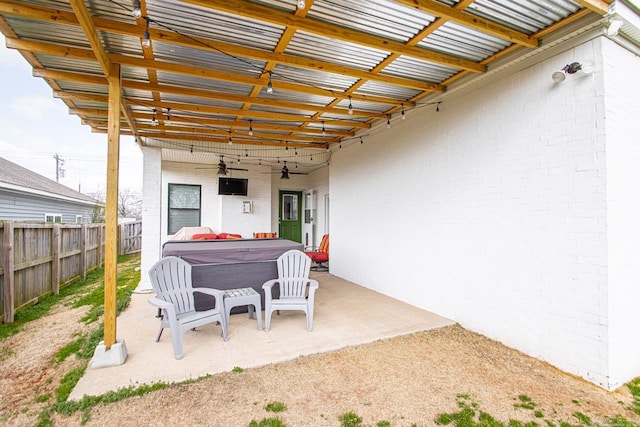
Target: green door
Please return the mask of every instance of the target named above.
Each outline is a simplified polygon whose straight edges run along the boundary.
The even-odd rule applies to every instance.
[[[302,205],[301,200],[302,196],[302,192],[284,191],[279,191],[279,229],[278,236],[287,239],[297,242],[302,242],[302,223],[301,219]]]

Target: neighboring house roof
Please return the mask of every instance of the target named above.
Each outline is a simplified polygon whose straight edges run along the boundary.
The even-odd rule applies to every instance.
[[[76,202],[84,204],[95,205],[103,205],[103,203],[91,197],[81,193],[23,167],[9,161],[0,156],[0,188],[13,191]]]

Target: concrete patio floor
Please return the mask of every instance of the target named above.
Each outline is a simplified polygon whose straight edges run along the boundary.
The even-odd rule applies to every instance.
[[[79,400],[84,395],[97,395],[124,387],[159,382],[179,382],[212,374],[230,371],[235,367],[252,368],[289,360],[305,355],[320,353],[401,335],[453,325],[455,322],[322,272],[314,272],[311,277],[319,281],[320,287],[316,294],[313,332],[307,332],[304,312],[283,312],[278,316],[273,313],[270,331],[258,330],[256,319],[249,319],[246,313],[232,315],[229,322],[228,341],[222,341],[220,325],[208,324],[184,333],[184,358],[177,361],[174,357],[169,329],[165,329],[160,342],[154,342],[160,322],[155,316],[157,310],[147,302],[151,294],[134,294],[128,308],[117,319],[117,338],[125,341],[129,356],[123,365],[93,369],[88,368],[70,395],[70,399]]]

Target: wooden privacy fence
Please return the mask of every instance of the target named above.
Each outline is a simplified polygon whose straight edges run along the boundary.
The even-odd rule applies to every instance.
[[[5,323],[13,322],[15,310],[33,303],[46,294],[58,294],[61,285],[79,277],[85,278],[88,271],[102,265],[104,258],[104,242],[105,228],[104,224],[49,224],[0,221],[0,312]],[[125,253],[139,252],[141,245],[141,222],[125,224],[118,233],[127,243],[119,242],[119,249],[127,248]]]
[[[140,221],[123,223],[118,226],[118,254],[122,255],[141,252],[142,232],[142,222]]]

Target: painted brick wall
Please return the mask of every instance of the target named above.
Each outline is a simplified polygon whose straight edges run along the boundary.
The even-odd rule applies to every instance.
[[[607,213],[603,81],[600,42],[599,38],[465,94],[446,98],[436,113],[434,104],[410,110],[405,121],[394,118],[391,129],[374,129],[362,145],[356,143],[335,153],[331,165],[331,273],[451,318],[470,328],[608,388],[607,331]],[[594,62],[595,71],[592,75],[575,74],[559,85],[551,81],[551,73],[576,60]]]
[[[638,303],[640,299],[640,196],[636,188],[640,182],[640,126],[638,122],[640,115],[640,85],[630,82],[630,76],[640,75],[640,59],[608,40],[604,45],[605,111],[607,140],[607,191],[608,209],[609,293],[607,302],[609,307],[609,367],[612,386],[618,386],[640,373],[640,335],[638,331]]]
[[[152,287],[147,273],[154,263],[160,259],[161,253],[161,237],[162,233],[161,226],[162,187],[161,164],[161,149],[150,147],[143,147],[143,199],[141,216],[143,225],[142,230],[141,273],[141,280],[138,286],[138,291],[145,292],[150,292]]]
[[[218,195],[218,180],[215,170],[198,169],[192,164],[170,163],[166,161],[163,165],[162,204],[161,212],[162,218],[162,242],[167,240],[167,195],[169,183],[201,185],[201,226],[209,226],[217,233],[223,232],[240,234],[246,238],[252,238],[252,232],[269,231],[271,220],[271,190],[270,175],[261,172],[269,172],[269,168],[249,165],[242,165],[250,170],[241,174],[236,173],[232,176],[249,179],[247,196],[234,196]],[[253,213],[242,213],[242,203],[245,199],[253,202]]]

